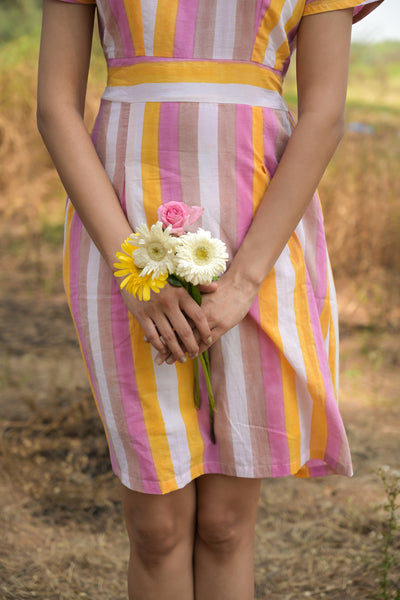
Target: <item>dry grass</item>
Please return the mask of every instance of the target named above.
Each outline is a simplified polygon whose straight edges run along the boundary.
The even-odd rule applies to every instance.
[[[0,264],[3,270],[0,291],[0,475],[0,600],[66,600],[84,598],[100,600],[126,598],[125,574],[128,550],[118,502],[118,489],[110,470],[105,439],[90,394],[73,329],[62,291],[61,274],[61,244],[64,194],[37,133],[35,123],[35,54],[30,47],[23,52],[12,44],[0,51],[0,209]],[[387,531],[384,488],[375,472],[382,464],[399,465],[399,332],[400,185],[398,176],[400,116],[396,96],[388,97],[384,110],[360,104],[361,77],[357,79],[348,112],[348,121],[365,121],[376,127],[373,137],[347,132],[321,186],[329,244],[338,282],[342,319],[342,409],[348,430],[356,472],[355,479],[333,478],[312,481],[274,480],[264,482],[257,526],[256,553],[256,600],[344,599],[370,600],[378,590],[378,567],[382,559],[381,542]],[[96,61],[96,70],[89,89],[88,122],[92,121],[96,110],[101,67]],[[400,561],[400,542],[398,533],[393,543],[393,555]],[[391,594],[400,586],[398,573],[392,572]]]

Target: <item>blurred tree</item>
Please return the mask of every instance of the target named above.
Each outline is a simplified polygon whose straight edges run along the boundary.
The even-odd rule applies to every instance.
[[[39,29],[40,24],[41,0],[0,0],[0,45],[5,43],[11,40]]]

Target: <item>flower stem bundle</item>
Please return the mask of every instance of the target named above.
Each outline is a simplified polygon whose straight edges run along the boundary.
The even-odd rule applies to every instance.
[[[203,211],[202,207],[190,207],[182,202],[169,202],[159,207],[157,213],[158,221],[149,228],[144,223],[122,243],[121,252],[117,252],[116,256],[119,262],[114,264],[116,277],[125,277],[119,285],[142,301],[150,301],[151,291],[158,293],[168,283],[176,287],[184,287],[191,297],[200,305],[202,298],[198,285],[208,285],[217,280],[225,270],[228,257],[226,246],[221,240],[211,237],[211,233],[200,228],[194,233],[188,232],[187,227],[200,217]],[[210,420],[210,438],[215,444],[214,422],[215,402],[211,385],[209,354],[207,350],[194,360],[194,400],[196,408],[200,407],[199,360],[201,365],[208,393]]]

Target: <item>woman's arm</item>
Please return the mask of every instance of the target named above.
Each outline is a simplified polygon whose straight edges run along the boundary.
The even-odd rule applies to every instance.
[[[259,287],[274,265],[306,209],[331,158],[343,134],[344,128],[344,112],[347,84],[352,18],[352,9],[348,9],[303,17],[298,33],[297,52],[298,102],[299,110],[298,123],[288,143],[276,172],[257,211],[251,226],[229,269],[218,282],[217,291],[203,295],[203,307],[212,330],[213,342],[235,325],[246,315],[257,294]]]
[[[87,231],[112,270],[116,252],[120,249],[121,243],[132,233],[132,229],[124,214],[113,187],[99,159],[83,120],[83,114],[90,57],[94,15],[94,8],[90,6],[65,4],[56,0],[44,0],[42,34],[39,64],[38,91],[38,127],[68,194]],[[147,338],[159,352],[166,353],[166,344],[176,360],[184,360],[183,352],[173,331],[174,328],[190,354],[196,354],[199,348],[185,315],[192,319],[204,340],[210,339],[211,332],[203,312],[184,289],[171,288],[168,284],[158,295],[153,294],[150,302],[140,302],[127,293],[123,291],[124,302],[143,328]],[[165,345],[159,340],[162,334]]]

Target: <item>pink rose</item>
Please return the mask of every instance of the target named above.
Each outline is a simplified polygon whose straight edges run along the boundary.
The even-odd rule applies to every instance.
[[[188,227],[190,225],[196,221],[202,214],[204,210],[202,207],[196,206],[191,207],[182,202],[171,201],[160,206],[157,210],[157,216],[165,228],[170,225],[172,226],[171,233],[176,235],[180,235],[184,234]]]

